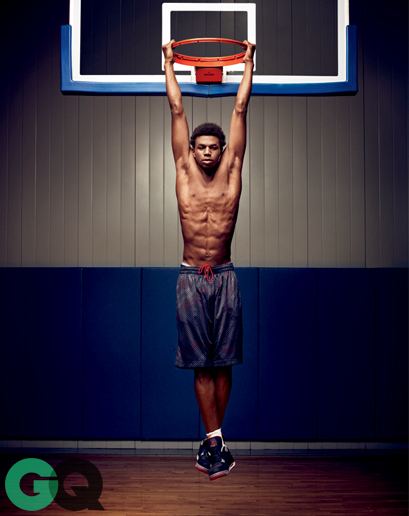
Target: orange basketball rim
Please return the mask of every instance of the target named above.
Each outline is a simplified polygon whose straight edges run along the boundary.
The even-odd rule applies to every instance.
[[[242,63],[248,46],[245,43],[230,39],[220,38],[195,38],[180,41],[172,44],[172,49],[173,49],[179,46],[194,43],[209,43],[207,42],[226,43],[233,44],[241,46],[246,51],[237,54],[221,57],[198,57],[188,56],[174,52],[174,58],[175,62],[184,65],[198,67],[218,67],[229,66]]]

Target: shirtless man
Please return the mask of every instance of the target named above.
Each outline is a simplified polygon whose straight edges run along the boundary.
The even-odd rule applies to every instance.
[[[237,218],[242,184],[241,175],[246,143],[246,114],[252,86],[254,45],[246,41],[247,49],[244,59],[245,69],[238,91],[231,121],[228,144],[224,151],[225,139],[222,129],[215,124],[203,124],[194,130],[189,145],[189,130],[182,103],[182,95],[174,73],[172,41],[162,47],[165,58],[166,88],[172,116],[172,145],[176,169],[176,191],[184,243],[183,261],[177,285],[177,320],[179,337],[176,363],[177,367],[194,369],[194,384],[196,396],[207,435],[206,439],[201,442],[197,459],[196,468],[208,474],[211,480],[227,475],[235,464],[234,460],[225,444],[221,429],[231,389],[232,379],[231,366],[242,363],[242,324],[240,291],[231,258],[231,244]]]

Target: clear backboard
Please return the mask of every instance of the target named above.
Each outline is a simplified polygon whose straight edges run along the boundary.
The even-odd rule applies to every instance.
[[[321,95],[357,91],[357,42],[356,27],[349,25],[349,0],[296,0],[292,2],[266,1],[215,3],[162,2],[157,0],[109,0],[103,3],[92,0],[70,0],[70,24],[61,27],[61,88],[62,92],[107,94],[166,95],[162,45],[173,39],[177,41],[190,38],[219,37],[242,41],[246,39],[257,44],[252,95]],[[224,68],[222,84],[196,84],[194,67],[175,64],[176,77],[184,95],[211,97],[236,95],[242,76],[244,64]],[[184,53],[201,57],[228,55],[237,51],[237,46],[215,43],[201,43],[182,48]]]

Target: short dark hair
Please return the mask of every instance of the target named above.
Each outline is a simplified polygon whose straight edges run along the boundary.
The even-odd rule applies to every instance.
[[[209,135],[210,136],[216,136],[219,140],[220,146],[222,151],[226,144],[226,140],[225,135],[221,127],[214,123],[204,123],[195,128],[190,139],[190,144],[194,149],[196,138],[199,136]]]

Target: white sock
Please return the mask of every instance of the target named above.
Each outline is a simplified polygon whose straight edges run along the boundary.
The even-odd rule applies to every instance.
[[[207,438],[212,438],[217,436],[221,438],[223,441],[222,435],[221,428],[220,428],[216,430],[207,434]]]

